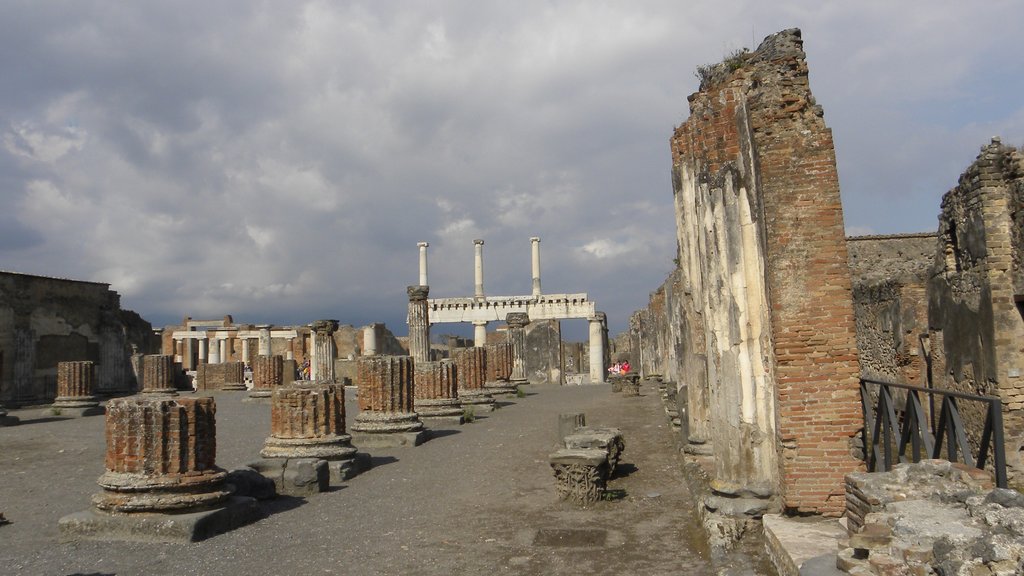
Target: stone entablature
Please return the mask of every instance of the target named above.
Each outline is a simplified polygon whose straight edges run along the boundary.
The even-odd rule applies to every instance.
[[[482,299],[464,297],[454,298],[439,298],[429,299],[429,323],[468,322],[487,322],[504,321],[508,313],[526,313],[531,321],[556,319],[588,319],[596,313],[595,303],[589,300],[586,292],[576,294],[545,294],[539,297],[531,296],[489,297]]]

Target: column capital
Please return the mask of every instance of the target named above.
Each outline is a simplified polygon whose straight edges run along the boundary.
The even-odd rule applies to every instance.
[[[606,314],[603,312],[596,312],[591,316],[587,319],[592,322],[600,322],[604,323],[606,320]]]
[[[489,323],[486,321],[476,320],[471,323],[475,326],[485,326]]]
[[[329,334],[335,332],[339,326],[339,321],[331,319],[323,319],[312,322],[310,326],[314,332],[325,332]]]
[[[429,243],[427,242],[419,242],[418,241],[417,246],[422,248],[429,247]]]
[[[484,240],[482,239],[474,239],[473,241],[474,245],[482,245],[484,244]]]
[[[538,243],[541,241],[540,237],[534,236],[535,237],[530,237],[530,241],[533,243]]]
[[[407,287],[407,293],[410,301],[422,301],[428,299],[429,291],[429,286],[423,285],[411,285]]]

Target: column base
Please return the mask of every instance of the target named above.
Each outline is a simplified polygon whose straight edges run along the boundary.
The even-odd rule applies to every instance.
[[[60,538],[63,542],[84,540],[186,543],[199,541],[234,529],[262,518],[264,514],[253,497],[232,497],[222,505],[208,510],[173,514],[153,513],[136,514],[110,513],[92,508],[62,517],[58,523]]]
[[[220,389],[223,391],[246,391],[247,389],[245,383],[225,383]]]
[[[314,458],[267,458],[246,465],[274,483],[277,494],[300,497],[311,496],[328,490],[330,485],[330,472],[328,462],[322,459]]]
[[[465,424],[465,417],[462,409],[460,408],[457,414],[444,416],[430,416],[421,414],[421,418],[426,428],[443,428],[449,426],[459,426]]]
[[[271,389],[250,389],[247,398],[243,399],[243,402],[268,402],[272,398],[273,390]]]
[[[485,388],[491,395],[510,396],[515,396],[518,392],[518,386],[510,381],[497,381],[493,382],[489,382],[485,383]]]
[[[704,442],[698,442],[690,439],[684,448],[684,452],[695,455],[705,456],[709,456],[713,455],[713,450],[711,444]]]
[[[376,433],[368,432],[359,432],[353,431],[352,435],[353,443],[362,448],[415,447],[430,439],[426,430],[420,430],[415,432],[380,432]]]
[[[472,409],[474,413],[491,412],[495,410],[495,400],[488,391],[484,389],[476,390],[463,390],[459,389],[459,396],[463,409]]]
[[[164,388],[160,389],[144,389],[139,392],[141,395],[148,396],[178,396],[180,390],[173,388]]]
[[[417,399],[415,402],[415,409],[421,421],[426,425],[430,423],[439,423],[441,422],[462,424],[463,409],[458,398],[444,398],[442,399]],[[458,419],[460,422],[453,422],[452,419]]]
[[[51,412],[57,416],[74,418],[75,417],[84,417],[101,415],[105,415],[105,408],[101,406],[97,403],[91,406],[69,406],[59,405],[55,402],[51,407]]]
[[[316,439],[282,439],[271,436],[266,439],[260,455],[265,458],[281,459],[314,458],[328,460],[345,460],[353,458],[358,450],[351,445],[351,436],[345,434]]]

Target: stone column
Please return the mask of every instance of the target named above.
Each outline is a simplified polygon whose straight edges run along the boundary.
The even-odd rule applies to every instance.
[[[206,337],[201,337],[198,341],[199,346],[198,357],[198,363],[207,363],[207,355],[208,341]]]
[[[474,293],[476,299],[481,300],[485,298],[483,284],[483,250],[484,240],[477,238],[474,242],[474,276],[475,278]]]
[[[487,323],[486,321],[473,321],[474,329],[474,347],[483,347],[486,345],[487,333],[486,329]]]
[[[230,349],[228,345],[228,337],[218,338],[220,362],[230,362]]]
[[[487,354],[485,388],[493,395],[501,395],[506,396],[518,394],[518,386],[510,381],[511,369],[511,343],[507,341],[499,343],[486,345],[485,349]]]
[[[146,355],[143,359],[143,383],[142,394],[159,394],[177,396],[176,381],[178,377],[178,369],[172,355]]]
[[[316,382],[335,383],[334,361],[336,356],[336,349],[333,334],[338,328],[338,320],[325,319],[316,321],[311,325],[313,339],[312,356],[310,364],[311,370],[310,379]]]
[[[258,356],[255,360],[253,366],[253,386],[249,393],[249,398],[267,398],[271,397],[273,390],[281,386],[283,382],[284,364],[282,357],[278,355],[272,356]]]
[[[407,322],[409,329],[409,350],[416,363],[430,362],[430,334],[428,298],[429,288],[425,285],[408,286],[407,291],[409,299]]]
[[[225,481],[228,474],[215,463],[216,445],[215,400],[211,397],[173,398],[138,395],[112,399],[107,403],[105,472],[97,481],[103,490],[91,498],[95,509],[64,516],[59,523],[62,539],[128,539],[185,542],[198,540],[252,521],[262,514],[252,498],[231,498],[232,488]],[[172,354],[155,357],[173,360]]]
[[[103,409],[99,407],[99,401],[95,394],[96,371],[94,363],[90,361],[76,361],[72,362],[59,362],[57,366],[57,396],[52,407],[60,410],[61,415],[69,415],[82,416],[103,414]]]
[[[222,340],[215,336],[209,340],[208,351],[208,357],[207,362],[210,364],[220,364],[222,361],[221,347]]]
[[[258,355],[263,356],[270,356],[272,352],[270,325],[261,325],[257,327],[259,331],[258,344]]]
[[[360,467],[356,465],[357,449],[351,445],[351,436],[346,433],[344,385],[305,382],[300,384],[277,388],[273,391],[271,405],[271,434],[266,440],[260,454],[265,458],[278,459],[319,459],[328,461],[331,482],[337,483],[348,479],[356,474]],[[280,469],[287,469],[287,463],[280,462]],[[266,474],[265,466],[258,466],[262,473]]]
[[[377,333],[376,324],[371,324],[364,327],[363,332],[363,347],[362,356],[373,356],[377,354]]]
[[[596,384],[604,383],[606,370],[605,365],[604,338],[604,324],[605,314],[601,312],[597,312],[594,316],[588,318],[589,324],[589,341],[590,355],[589,359],[590,371],[590,384]]]
[[[173,341],[174,351],[173,349],[174,357],[174,361],[179,363],[183,363],[183,354],[184,342],[180,339],[174,339]]]
[[[351,427],[354,442],[359,446],[417,446],[426,439],[422,423],[414,409],[415,386],[413,369],[414,362],[411,356],[375,356],[359,358],[358,363],[358,396],[360,411]]]
[[[430,245],[426,242],[419,242],[417,245],[419,249],[419,286],[428,286],[427,265],[427,247]]]
[[[540,264],[540,237],[531,237],[532,267],[532,293],[533,297],[539,297],[541,293]]]
[[[526,369],[526,332],[525,327],[530,323],[529,316],[525,313],[509,313],[506,317],[506,321],[509,327],[509,340],[512,346],[512,363],[511,382],[518,384],[524,384],[528,381]]]
[[[444,360],[436,362],[414,362],[415,396],[415,411],[428,426],[438,424],[460,424],[464,423],[463,410],[458,395],[457,368],[453,360]]]
[[[241,352],[242,362],[247,365],[251,363],[249,350],[250,338],[244,338],[240,340],[241,344]]]
[[[471,409],[475,412],[489,412],[494,410],[494,400],[485,385],[487,356],[485,348],[474,347],[461,350],[455,354],[455,362],[457,367],[458,392],[460,401],[464,408]]]

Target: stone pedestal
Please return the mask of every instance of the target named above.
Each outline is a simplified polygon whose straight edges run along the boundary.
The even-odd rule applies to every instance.
[[[448,424],[459,425],[464,423],[463,410],[458,395],[457,370],[455,363],[449,359],[437,362],[414,362],[415,382],[415,411],[427,426],[438,426]]]
[[[331,483],[339,483],[350,478],[365,469],[369,457],[358,455],[345,426],[344,386],[307,382],[301,382],[287,387],[279,387],[273,391],[271,413],[271,434],[266,440],[260,456],[276,461],[269,463],[263,462],[250,465],[275,481],[279,493],[296,495],[284,474],[288,467],[295,465],[284,461],[298,459],[317,459],[326,461]]]
[[[273,390],[279,387],[283,384],[284,365],[284,359],[279,355],[272,356],[258,356],[253,364],[253,386],[249,393],[249,399],[268,399],[273,395]]]
[[[510,341],[493,344],[489,344],[485,347],[487,351],[485,388],[493,395],[512,396],[518,394],[518,385],[511,382],[511,376],[513,360],[512,345]]]
[[[20,419],[14,416],[10,416],[8,412],[1,403],[0,406],[0,427],[17,425],[20,423]]]
[[[472,410],[474,414],[493,411],[495,407],[495,401],[485,386],[487,354],[485,348],[474,347],[461,350],[455,354],[455,361],[457,368],[458,392],[461,404],[465,410]]]
[[[132,540],[182,542],[199,540],[255,520],[262,515],[253,498],[232,497],[231,487],[224,481],[227,473],[215,464],[216,443],[215,404],[214,398],[175,398],[140,395],[110,400],[107,405],[106,428],[106,471],[97,482],[104,490],[91,498],[95,508],[63,517],[59,523],[62,539]]]
[[[174,360],[173,355],[146,355],[143,359],[143,387],[141,393],[147,395],[162,395],[177,396],[178,391],[175,385],[180,371]]]
[[[427,439],[422,423],[414,409],[415,386],[413,369],[415,361],[409,356],[376,356],[360,358],[358,362],[358,396],[360,411],[351,427],[353,442],[362,447],[417,446]]]
[[[530,322],[528,315],[525,313],[510,313],[506,315],[506,322],[509,328],[508,338],[512,348],[512,368],[510,381],[518,385],[526,384],[528,381],[526,374],[525,357],[526,359],[526,332],[525,328]]]
[[[220,390],[229,391],[245,391],[247,388],[245,382],[245,366],[243,362],[232,362],[223,362],[224,370],[224,380]]]
[[[95,366],[93,362],[87,361],[77,361],[73,362],[59,362],[57,368],[57,396],[52,406],[55,412],[59,411],[61,416],[84,416],[99,415],[104,413],[104,409],[99,406],[99,401],[95,394]]]

